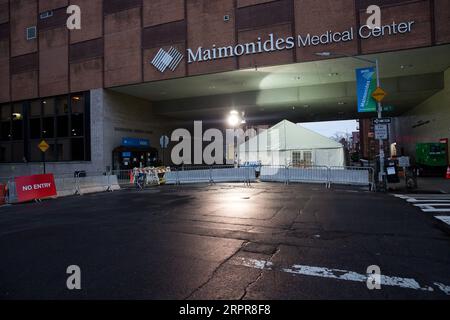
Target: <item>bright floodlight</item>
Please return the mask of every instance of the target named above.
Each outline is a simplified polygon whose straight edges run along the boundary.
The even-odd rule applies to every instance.
[[[239,113],[237,111],[233,110],[234,111],[231,111],[229,116],[228,118],[228,122],[230,126],[235,127],[241,123],[241,118],[240,120]]]

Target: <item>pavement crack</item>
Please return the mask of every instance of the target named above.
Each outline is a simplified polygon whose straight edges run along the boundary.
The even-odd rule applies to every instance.
[[[244,292],[242,296],[238,299],[239,301],[245,299],[246,295],[247,297],[248,291],[249,289],[260,280],[266,270],[262,269],[261,270],[258,276],[255,280],[250,282],[244,289]],[[269,259],[266,260],[270,262],[271,262],[274,256],[280,252],[279,246],[278,246],[273,254],[270,255]]]
[[[189,300],[193,295],[199,291],[209,283],[214,277],[220,269],[220,268],[234,257],[247,245],[249,241],[243,241],[240,247],[231,255],[220,263],[213,271],[206,281],[194,290],[186,297],[181,300]]]

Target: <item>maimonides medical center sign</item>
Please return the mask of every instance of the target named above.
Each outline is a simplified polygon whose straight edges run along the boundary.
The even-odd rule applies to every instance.
[[[310,33],[302,35],[276,38],[273,33],[269,34],[267,41],[258,36],[256,41],[243,44],[232,45],[219,47],[215,45],[210,48],[198,47],[194,49],[190,48],[187,49],[187,61],[189,64],[198,62],[211,61],[227,58],[234,57],[294,49],[296,47],[307,47],[324,45],[336,43],[341,43],[353,41],[357,37],[363,39],[377,38],[405,34],[411,32],[415,21],[409,21],[398,23],[394,22],[380,27],[371,29],[368,25],[361,26],[357,31],[355,27],[339,32],[328,31],[322,34],[312,34]],[[160,72],[164,72],[168,69],[173,71],[177,68],[184,56],[173,47],[171,47],[168,52],[161,48],[150,63]]]
[[[309,33],[305,35],[291,36],[284,38],[275,38],[274,34],[269,34],[268,40],[264,41],[259,36],[257,41],[231,46],[218,47],[214,45],[210,48],[199,47],[195,49],[187,49],[188,63],[207,61],[239,56],[256,54],[260,53],[286,50],[290,50],[296,47],[306,47],[323,45],[353,41],[357,35],[361,39],[377,38],[387,36],[392,36],[411,32],[415,21],[408,21],[399,23],[393,22],[390,24],[377,28],[370,29],[366,24],[357,30],[353,27],[345,31],[339,32],[328,31],[319,35]]]

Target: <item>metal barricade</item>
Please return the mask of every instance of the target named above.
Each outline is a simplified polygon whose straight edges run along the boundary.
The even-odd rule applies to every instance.
[[[336,184],[343,185],[364,186],[368,186],[370,190],[374,190],[375,183],[374,182],[374,172],[373,168],[367,167],[329,167],[329,185]]]
[[[288,183],[288,167],[284,166],[261,166],[260,177],[260,181],[265,182],[282,182],[286,184]]]
[[[322,183],[328,186],[329,182],[329,176],[328,167],[324,166],[308,166],[304,167],[291,167],[287,168],[288,175],[287,179],[287,183]]]
[[[281,182],[286,184],[293,183],[323,183],[328,189],[333,184],[359,186],[368,186],[370,190],[374,190],[375,185],[374,180],[374,172],[373,168],[363,167],[338,167],[316,166],[293,167],[277,166],[262,166],[260,177],[260,181],[265,182]]]
[[[184,184],[206,183],[210,184],[230,182],[243,182],[247,184],[256,181],[256,172],[255,168],[249,167],[234,167],[233,165],[225,166],[185,166],[176,168],[172,168],[171,172],[167,172],[164,177],[166,184],[175,184],[179,185]]]

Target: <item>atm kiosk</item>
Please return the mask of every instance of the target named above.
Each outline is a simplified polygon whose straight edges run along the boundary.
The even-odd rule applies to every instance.
[[[150,146],[150,141],[146,139],[130,138],[123,138],[122,145],[118,147],[113,150],[112,161],[114,170],[128,170],[136,168],[152,167],[156,167],[160,165],[161,161],[159,159],[158,150]]]

